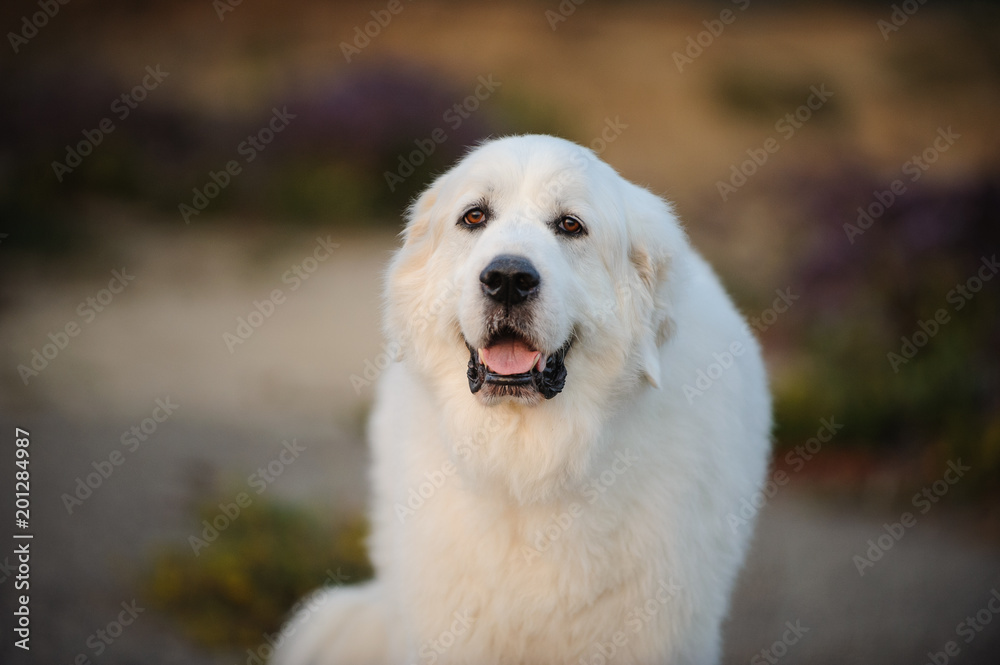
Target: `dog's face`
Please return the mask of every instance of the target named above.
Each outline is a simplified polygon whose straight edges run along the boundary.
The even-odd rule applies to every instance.
[[[491,141],[474,150],[440,178],[412,205],[402,247],[391,264],[387,287],[387,334],[400,345],[404,356],[443,400],[461,401],[464,410],[498,408],[508,413],[536,410],[567,419],[588,409],[585,420],[643,386],[642,377],[655,387],[660,380],[658,347],[671,331],[670,299],[677,258],[687,243],[666,202],[625,180],[587,149],[551,136],[520,136]]]
[[[588,220],[598,216],[585,195],[586,180],[580,177],[586,166],[579,153],[555,158],[536,152],[533,165],[521,160],[529,155],[512,154],[502,142],[482,149],[467,160],[469,173],[455,202],[457,217],[454,227],[465,258],[454,276],[461,289],[457,303],[457,326],[470,355],[467,372],[470,390],[486,404],[508,399],[530,405],[560,394],[567,378],[566,357],[574,343],[580,339],[588,298],[601,299],[600,281],[580,279],[596,266]]]

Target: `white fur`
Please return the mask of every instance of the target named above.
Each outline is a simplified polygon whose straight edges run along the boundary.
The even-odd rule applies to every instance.
[[[770,399],[758,346],[707,263],[693,250],[666,202],[625,180],[587,149],[550,136],[519,136],[486,142],[442,176],[416,201],[387,278],[386,333],[404,351],[379,382],[370,432],[374,451],[371,554],[378,576],[361,588],[327,590],[316,608],[294,619],[274,665],[448,664],[717,663],[721,653],[721,629],[734,581],[744,558],[751,528],[730,523],[743,498],[750,499],[761,487],[769,455]],[[484,332],[479,274],[492,256],[511,252],[530,259],[542,277],[535,309],[535,338],[548,354],[573,335],[564,390],[550,400],[488,402],[471,393],[465,373],[469,352],[461,338],[479,346]],[[471,231],[456,224],[468,208],[485,198],[493,213],[484,228]],[[555,234],[552,220],[570,212],[586,224],[585,237]],[[711,385],[696,395],[698,376],[717,363]]]

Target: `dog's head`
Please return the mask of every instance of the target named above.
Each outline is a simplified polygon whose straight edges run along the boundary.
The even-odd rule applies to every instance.
[[[406,359],[445,400],[463,400],[465,411],[497,408],[517,419],[531,411],[590,421],[647,383],[660,384],[659,347],[673,330],[672,301],[687,240],[666,202],[627,181],[588,150],[570,142],[547,136],[515,136],[487,142],[474,150],[432,184],[411,206],[403,244],[391,263],[387,285],[387,334],[398,343]]]

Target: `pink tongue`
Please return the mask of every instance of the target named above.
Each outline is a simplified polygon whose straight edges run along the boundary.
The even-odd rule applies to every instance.
[[[505,375],[523,374],[529,372],[535,364],[537,352],[531,349],[520,340],[504,340],[482,350],[482,356],[485,363],[490,370],[496,374]]]

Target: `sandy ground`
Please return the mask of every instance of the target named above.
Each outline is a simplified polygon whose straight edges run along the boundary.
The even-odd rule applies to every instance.
[[[11,645],[9,628],[12,576],[0,574],[5,603],[0,658],[3,663],[71,663],[81,653],[100,663],[243,663],[239,654],[206,653],[177,635],[168,618],[147,609],[97,658],[87,638],[118,615],[122,601],[145,605],[135,581],[153,543],[183,542],[195,526],[189,503],[215,483],[241,479],[277,455],[283,440],[298,439],[307,449],[266,491],[332,511],[354,512],[364,504],[366,455],[360,425],[372,388],[351,385],[379,355],[378,302],[381,268],[394,241],[391,234],[362,236],[323,230],[279,238],[256,230],[145,230],[139,236],[124,215],[108,249],[82,266],[22,266],[21,279],[4,284],[0,331],[4,370],[0,391],[0,429],[6,438],[15,425],[31,431],[33,456],[32,569],[33,648],[28,658]],[[801,483],[782,488],[767,505],[727,628],[726,663],[793,662],[824,663],[922,663],[953,639],[962,653],[948,662],[994,664],[1000,651],[1000,620],[986,609],[993,589],[1000,589],[1000,550],[956,525],[946,497],[861,577],[851,559],[883,532],[883,523],[899,520],[900,509],[831,500]],[[60,496],[120,445],[122,433],[151,415],[158,399],[179,405],[71,515]],[[272,315],[231,353],[223,336],[276,288],[285,296]],[[81,331],[25,386],[15,369],[72,321]],[[77,309],[107,285],[114,269],[136,278],[89,322]],[[295,289],[281,277],[294,266],[311,267],[318,238],[340,245]],[[966,643],[959,623],[978,612],[992,621]],[[0,508],[10,515],[10,497],[5,491]],[[801,638],[793,638],[785,622],[799,627]],[[0,565],[13,555],[0,549]]]

